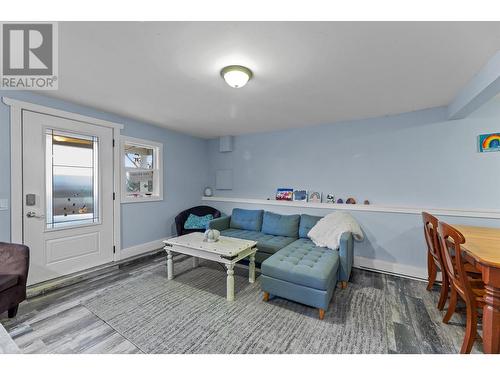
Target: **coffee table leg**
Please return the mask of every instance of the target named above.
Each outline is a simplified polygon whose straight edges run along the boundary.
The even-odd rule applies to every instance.
[[[254,283],[255,281],[255,253],[251,255],[250,254],[249,271],[249,281],[250,283]]]
[[[227,270],[227,300],[230,301],[234,301],[234,264],[226,264]]]
[[[197,268],[199,265],[199,258],[197,257],[193,257],[192,260],[193,268]]]
[[[174,277],[173,266],[173,262],[172,258],[173,258],[171,251],[167,250],[167,276],[168,280],[172,280]]]

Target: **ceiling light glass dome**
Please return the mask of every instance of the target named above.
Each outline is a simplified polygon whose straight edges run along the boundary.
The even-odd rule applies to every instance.
[[[221,75],[228,85],[234,88],[240,88],[246,85],[247,82],[251,79],[253,74],[251,70],[243,66],[237,65],[230,65],[232,66],[227,66],[221,70]]]

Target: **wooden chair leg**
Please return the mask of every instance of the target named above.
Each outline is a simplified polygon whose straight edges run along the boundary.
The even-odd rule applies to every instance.
[[[443,310],[446,302],[448,298],[449,290],[449,284],[448,279],[444,276],[444,272],[443,275],[443,279],[441,287],[440,298],[438,304],[438,308],[441,312]]]
[[[448,323],[450,319],[454,313],[456,309],[457,299],[457,293],[454,287],[452,285],[451,290],[450,301],[449,303],[447,312],[444,317],[443,320],[444,323]]]
[[[437,273],[437,268],[433,258],[432,257],[430,253],[428,253],[428,281],[427,290],[431,290],[436,279]]]
[[[342,289],[346,289],[348,284],[348,282],[346,281],[341,281],[341,287]]]
[[[268,302],[269,300],[269,294],[268,292],[264,292],[263,296],[263,300],[264,302]]]
[[[460,354],[466,354],[470,353],[476,336],[477,330],[477,311],[476,307],[471,304],[467,304],[467,315],[466,330],[463,343],[461,349]]]
[[[8,318],[14,318],[17,314],[19,305],[16,305],[16,306],[8,310]]]
[[[325,310],[320,308],[319,311],[319,319],[322,320],[324,319],[325,311]]]

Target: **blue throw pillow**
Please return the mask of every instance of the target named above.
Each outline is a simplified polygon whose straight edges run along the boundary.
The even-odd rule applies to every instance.
[[[282,215],[270,212],[265,212],[263,217],[262,232],[268,234],[279,236],[283,236],[297,238],[299,225],[300,215]]]
[[[213,216],[214,215],[210,214],[203,216],[199,216],[192,214],[190,214],[188,218],[184,224],[184,229],[206,229],[207,226],[210,221],[213,220]]]
[[[249,210],[236,208],[233,209],[230,221],[230,228],[254,231],[260,231],[262,226],[262,222],[263,210]]]
[[[299,232],[299,237],[302,238],[308,238],[308,233],[316,224],[322,217],[317,216],[313,216],[305,214],[302,214],[300,219]]]

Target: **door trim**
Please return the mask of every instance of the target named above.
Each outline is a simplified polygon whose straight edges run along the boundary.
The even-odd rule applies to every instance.
[[[120,131],[124,128],[123,124],[113,122],[82,115],[28,102],[18,100],[3,96],[2,99],[3,103],[10,107],[10,117],[11,177],[10,210],[11,208],[11,242],[18,243],[23,243],[23,205],[22,152],[22,115],[25,110],[87,123],[112,129],[115,146],[113,150],[113,189],[115,193],[115,199],[113,203],[113,241],[115,248],[113,256],[114,261],[120,260],[121,246],[121,232],[120,213],[121,207],[120,203],[121,199],[120,172],[120,149],[119,145]]]

